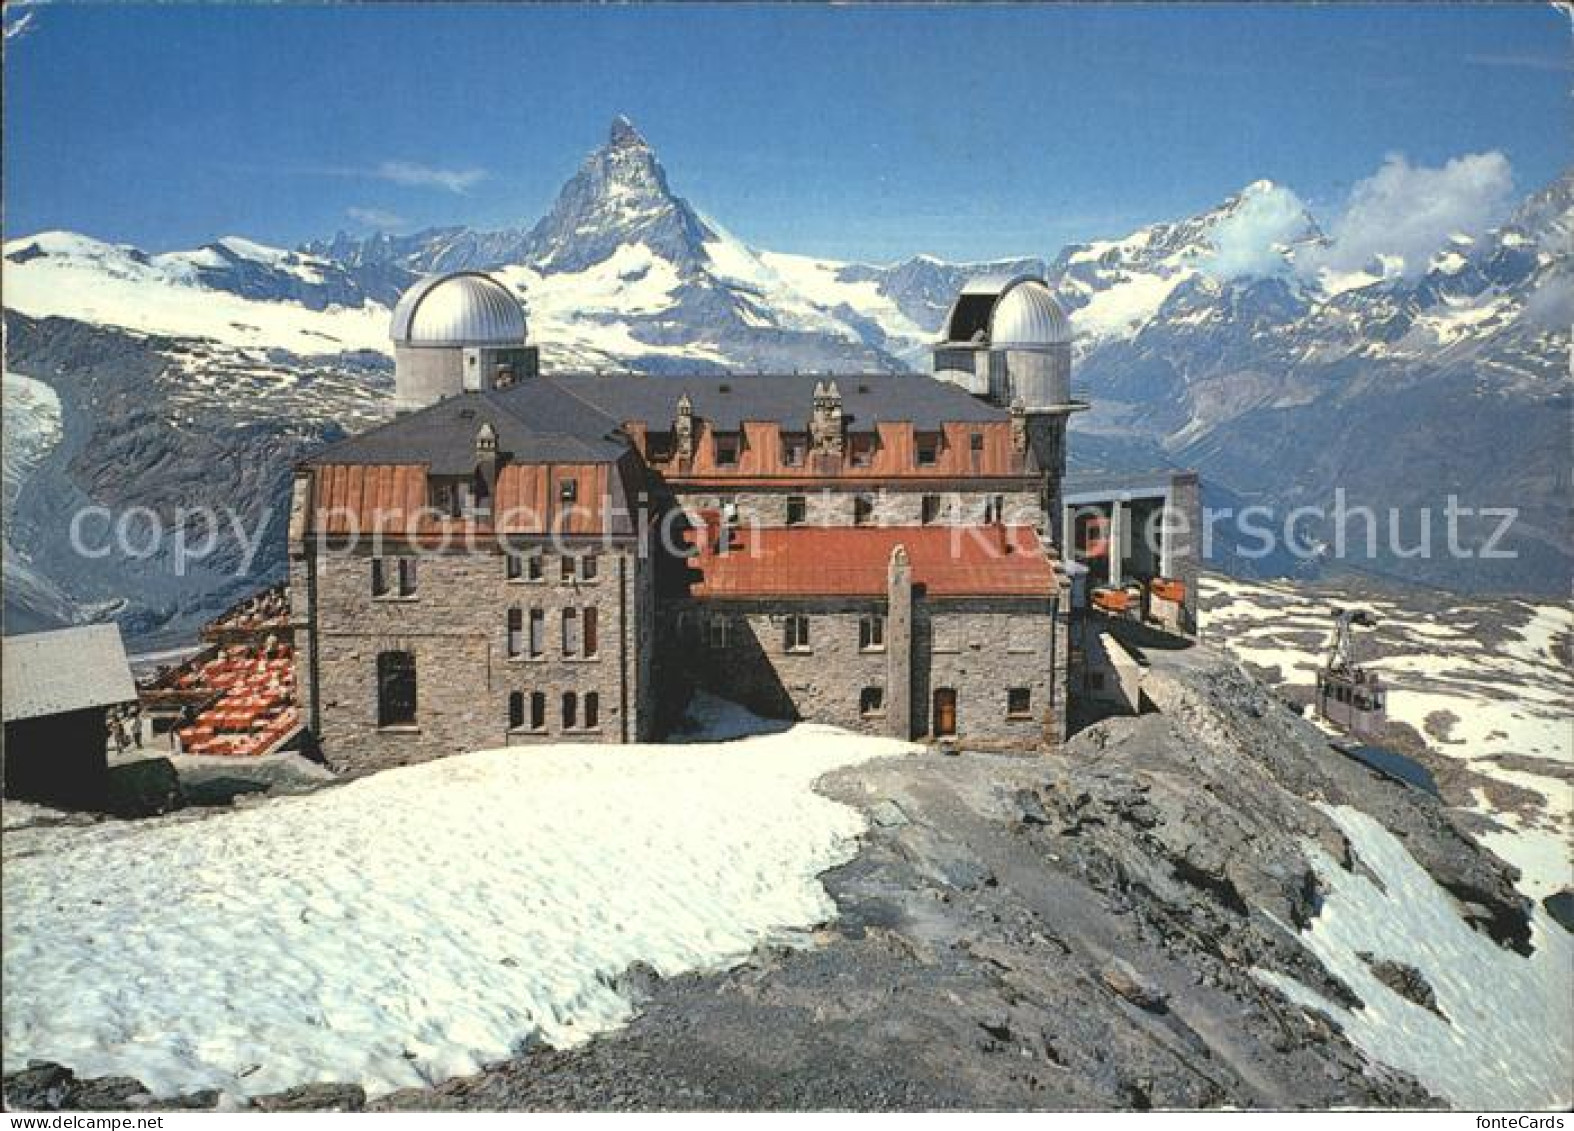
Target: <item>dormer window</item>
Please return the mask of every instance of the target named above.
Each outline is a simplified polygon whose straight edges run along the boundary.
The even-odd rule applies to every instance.
[[[786,465],[792,467],[798,467],[803,465],[806,457],[807,447],[807,437],[803,434],[796,433],[783,436],[783,458]]]
[[[559,480],[559,495],[562,502],[573,502],[577,500],[577,479],[570,477],[566,477]]]
[[[939,436],[932,433],[921,433],[916,436],[917,464],[924,467],[933,466],[937,463],[940,444]]]
[[[736,435],[718,435],[715,440],[716,462],[718,466],[729,467],[736,466],[739,460],[740,440]]]
[[[869,467],[873,463],[876,447],[876,436],[867,434],[854,434],[849,437],[849,443],[851,463],[855,467]]]

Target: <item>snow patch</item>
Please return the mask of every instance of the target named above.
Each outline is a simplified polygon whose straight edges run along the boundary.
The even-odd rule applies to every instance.
[[[711,745],[515,747],[452,757],[213,817],[9,832],[4,841],[4,1051],[7,1071],[43,1057],[87,1075],[130,1074],[161,1096],[212,1086],[234,1094],[263,1094],[315,1079],[358,1082],[374,1094],[472,1072],[534,1040],[567,1047],[627,1022],[633,1007],[612,983],[632,963],[644,960],[665,976],[734,963],[764,939],[784,939],[835,915],[817,875],[851,857],[863,816],[814,792],[813,781],[830,770],[917,749],[909,744],[800,724],[784,732]]]
[[[1538,909],[1533,925],[1534,953],[1526,959],[1467,926],[1454,902],[1382,824],[1355,808],[1322,806],[1381,883],[1381,888],[1361,873],[1345,871],[1312,840],[1303,849],[1327,892],[1321,912],[1300,939],[1365,1005],[1347,1010],[1289,977],[1261,969],[1254,973],[1295,1002],[1333,1017],[1357,1047],[1376,1060],[1413,1075],[1434,1094],[1463,1110],[1565,1109],[1574,1097],[1571,1070],[1574,1066],[1574,1002],[1568,991],[1574,976],[1574,940]],[[1374,976],[1360,952],[1415,967],[1433,989],[1442,1018],[1396,993]]]

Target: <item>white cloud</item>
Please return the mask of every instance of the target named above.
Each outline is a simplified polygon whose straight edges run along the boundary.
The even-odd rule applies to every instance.
[[[401,185],[421,187],[440,187],[455,193],[463,193],[487,176],[486,170],[473,168],[459,170],[439,168],[406,161],[384,161],[372,172],[377,178]]]
[[[1292,190],[1269,182],[1258,182],[1243,192],[1241,202],[1232,213],[1215,224],[1209,235],[1214,251],[1198,260],[1197,267],[1218,279],[1227,280],[1245,276],[1269,276],[1283,272],[1288,265],[1284,252],[1287,245],[1307,235],[1309,224],[1304,203]]]
[[[5,41],[17,41],[30,32],[35,26],[36,12],[23,8],[27,0],[18,0],[18,2],[10,6],[5,15],[3,27],[3,37]]]
[[[1354,185],[1347,208],[1333,226],[1329,245],[1309,250],[1300,259],[1304,267],[1342,272],[1359,271],[1382,259],[1386,274],[1417,275],[1425,271],[1431,258],[1452,235],[1477,236],[1505,217],[1513,184],[1510,163],[1501,151],[1460,156],[1437,168],[1414,166],[1402,155],[1391,155],[1374,175]]]
[[[395,213],[373,207],[367,208],[352,206],[346,210],[347,215],[359,224],[372,228],[383,230],[399,230],[409,225],[407,219]]]

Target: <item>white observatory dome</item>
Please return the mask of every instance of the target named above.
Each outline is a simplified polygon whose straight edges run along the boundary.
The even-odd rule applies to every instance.
[[[991,348],[1028,349],[1069,344],[1072,339],[1072,329],[1068,318],[1045,283],[1031,276],[1023,276],[1011,281],[1003,290],[991,314],[988,340]]]
[[[475,272],[461,272],[425,278],[407,290],[398,302],[393,315],[390,336],[396,345],[453,347],[462,346],[520,346],[526,342],[527,330],[523,307],[511,291],[487,275]]]

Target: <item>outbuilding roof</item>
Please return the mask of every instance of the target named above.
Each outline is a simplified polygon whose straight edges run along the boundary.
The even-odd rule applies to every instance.
[[[10,722],[129,702],[138,697],[118,626],[110,623],[5,637],[0,648],[0,694],[4,721]]]
[[[726,552],[714,552],[701,530],[701,543],[707,548],[689,562],[697,574],[689,595],[704,598],[801,597],[883,597],[887,592],[888,567],[895,547],[905,547],[913,581],[933,597],[1050,597],[1055,590],[1053,565],[1032,526],[988,526],[743,528],[735,531]]]

